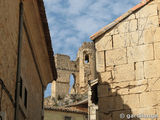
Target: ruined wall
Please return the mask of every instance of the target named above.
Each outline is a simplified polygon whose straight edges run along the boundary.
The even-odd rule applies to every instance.
[[[58,54],[55,56],[55,60],[58,74],[58,78],[57,81],[52,83],[52,97],[56,97],[59,95],[65,95],[69,93],[70,74],[71,76],[71,73],[74,77],[75,82],[73,87],[72,91],[77,94],[82,94],[87,92],[88,90],[88,80],[90,80],[95,79],[96,75],[95,60],[95,48],[93,43],[91,42],[85,42],[79,49],[78,54],[77,52],[77,57],[76,61],[71,61],[69,56],[65,55]]]
[[[99,83],[98,90],[99,104],[98,102],[99,110],[99,120],[105,120],[109,119],[114,120],[119,120],[121,113],[127,114],[127,113],[136,115],[138,114],[153,115],[158,114],[160,117],[160,86],[159,88],[160,82],[160,54],[160,33],[159,20],[160,16],[159,14],[160,6],[160,2],[156,3],[157,2],[153,1],[136,12],[120,23],[114,28],[95,40],[96,54],[96,60],[97,70],[99,73]]]
[[[57,97],[58,95],[62,95],[62,96],[67,94],[69,93],[69,89],[70,87],[69,85],[70,81],[70,77],[71,73],[73,75],[75,80],[75,85],[77,81],[78,83],[78,74],[79,70],[78,69],[78,65],[76,61],[71,61],[69,56],[65,55],[58,54],[56,55],[55,56],[55,60],[57,71],[58,77],[57,81],[52,83],[52,97]]]

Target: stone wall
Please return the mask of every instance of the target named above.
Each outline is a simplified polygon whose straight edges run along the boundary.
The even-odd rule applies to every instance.
[[[153,1],[148,4],[128,17],[109,31],[95,40],[96,54],[96,64],[98,73],[99,83],[98,90],[99,104],[98,102],[99,110],[99,120],[106,120],[108,119],[113,120],[120,120],[120,113],[127,114],[127,113],[136,115],[137,114],[153,115],[158,114],[160,117],[160,96],[160,87],[159,89],[160,81],[160,54],[159,56],[160,48],[160,34],[159,19],[160,1]]]

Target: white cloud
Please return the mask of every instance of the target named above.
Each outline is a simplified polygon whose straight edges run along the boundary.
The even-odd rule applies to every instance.
[[[85,15],[83,16],[81,16],[77,18],[73,18],[75,19],[70,22],[74,27],[74,29],[75,29],[80,32],[83,33],[84,36],[87,35],[89,36],[90,35],[97,30],[98,30],[99,26],[99,24],[96,19],[93,18]]]
[[[85,12],[84,11],[89,4],[90,1],[88,0],[69,0],[69,4],[68,13],[70,14],[77,15],[81,13],[81,12]]]

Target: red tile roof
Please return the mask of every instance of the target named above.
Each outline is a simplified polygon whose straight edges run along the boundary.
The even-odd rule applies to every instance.
[[[78,109],[74,107],[63,107],[49,106],[45,106],[44,109],[47,110],[55,111],[59,112],[57,111],[62,112],[74,113],[81,114],[88,115],[88,112],[87,111]]]
[[[91,40],[95,40],[95,39],[109,30],[115,26],[129,16],[134,12],[139,9],[141,8],[150,2],[154,0],[142,0],[141,2],[132,8],[127,12],[115,20],[111,23],[101,29],[97,32],[91,36],[90,37]]]

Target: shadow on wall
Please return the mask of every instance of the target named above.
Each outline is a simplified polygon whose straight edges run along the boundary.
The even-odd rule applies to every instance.
[[[123,99],[121,95],[116,92],[118,91],[112,92],[112,89],[109,83],[108,82],[104,82],[102,83],[101,81],[99,82],[98,87],[98,94],[99,92],[98,99],[99,112],[98,114],[99,120],[139,120],[141,119],[135,116],[132,116],[135,114],[133,114],[131,109],[126,103],[125,105]],[[136,101],[136,99],[132,99],[134,100],[130,102],[132,102]],[[99,79],[100,81],[101,80],[101,78]]]

